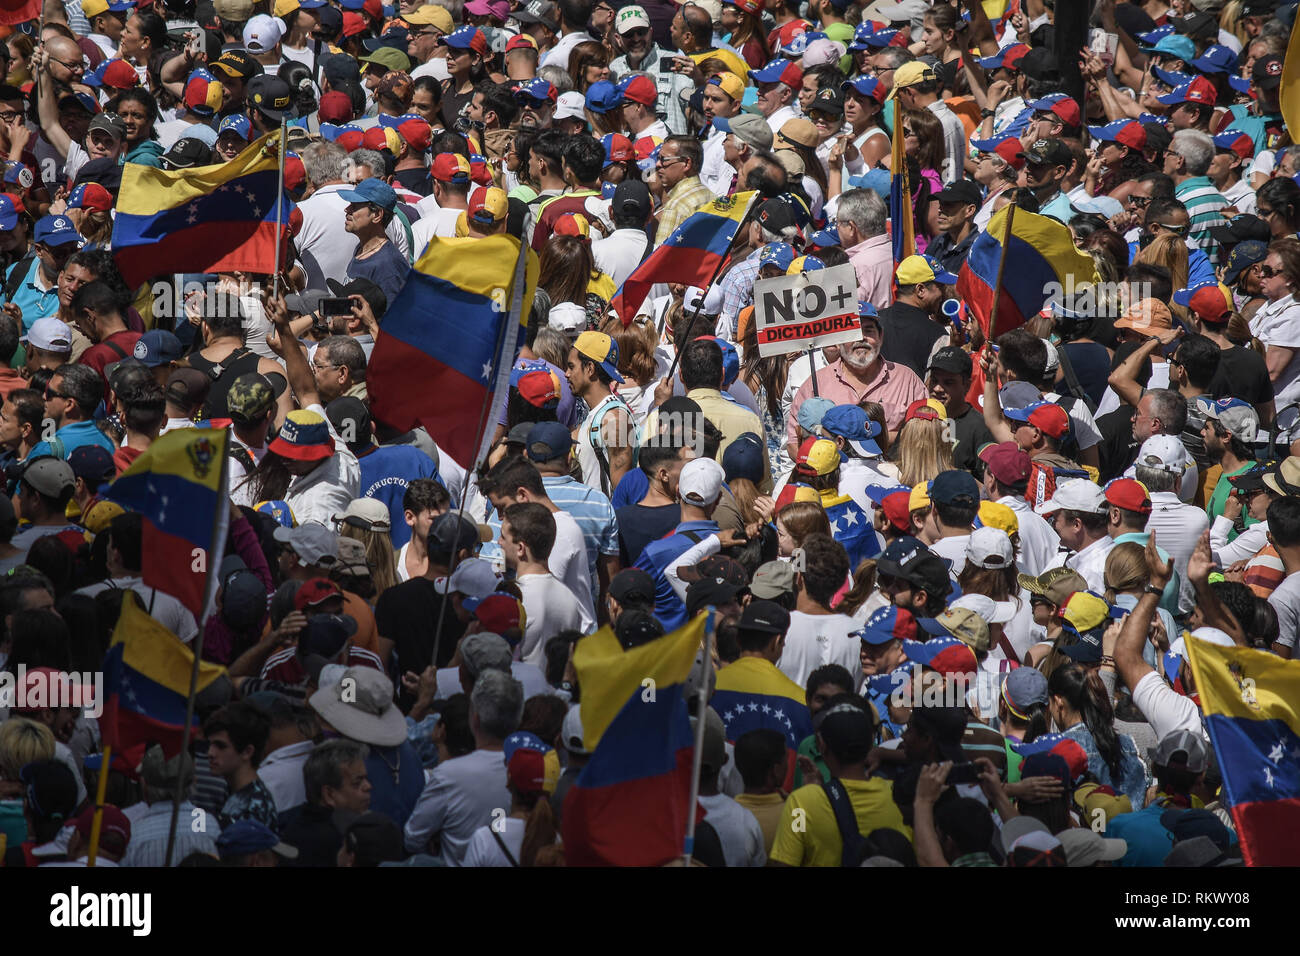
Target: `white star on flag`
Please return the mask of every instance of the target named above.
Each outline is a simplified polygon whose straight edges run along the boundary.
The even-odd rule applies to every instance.
[[[1279,740],[1272,749],[1269,754],[1269,758],[1274,764],[1278,764],[1285,756],[1285,751],[1282,742]]]
[[[757,703],[752,702],[748,705],[751,712],[757,712],[759,708]]]
[[[236,193],[242,194],[244,191],[243,185],[235,185],[233,188]]]
[[[482,367],[481,376],[485,381],[490,380],[491,374],[491,363],[485,363]]]
[[[763,714],[771,714],[771,707],[765,703],[762,707]]]
[[[252,208],[252,212],[255,217],[261,217],[262,212],[259,206],[255,205]]]
[[[1266,767],[1264,771],[1267,783],[1271,788],[1275,788],[1275,782],[1272,768]]]
[[[840,533],[840,529],[838,525],[838,520],[830,521],[830,526],[832,533],[832,535],[836,535]]]
[[[843,516],[847,526],[852,526],[856,525],[859,514],[851,510],[847,510]]]
[[[784,711],[780,710],[776,710],[774,714],[775,719],[781,721],[785,719]]]

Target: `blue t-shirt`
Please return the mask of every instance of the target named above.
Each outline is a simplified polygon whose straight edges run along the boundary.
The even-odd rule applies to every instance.
[[[56,431],[55,438],[62,442],[63,448],[61,457],[66,460],[75,449],[84,445],[96,444],[108,451],[110,455],[115,453],[116,447],[110,438],[97,427],[93,421],[79,421],[64,426]],[[41,441],[33,447],[28,457],[29,460],[37,457],[53,455],[53,450],[49,442]]]
[[[701,539],[719,531],[716,521],[683,521],[671,536],[652,542],[645,547],[634,565],[648,573],[655,582],[656,594],[654,614],[663,625],[666,631],[672,631],[684,625],[687,619],[687,611],[684,602],[679,598],[666,577],[665,571],[672,561],[679,557]]]
[[[353,258],[348,265],[347,278],[365,278],[375,283],[386,295],[388,308],[392,306],[404,284],[411,267],[404,257],[392,242],[388,240],[376,253],[365,259]]]
[[[26,275],[16,288],[10,301],[22,310],[23,335],[27,334],[35,320],[58,315],[59,307],[57,281],[52,282],[48,289],[42,290],[36,285],[37,271],[40,267],[40,260],[35,257],[28,262]],[[21,260],[10,267],[6,275],[6,280],[12,275],[14,270],[24,266]]]
[[[1099,404],[1107,388],[1110,371],[1110,355],[1106,347],[1097,343],[1069,342],[1057,348],[1063,350],[1083,390],[1092,402],[1094,407]]]
[[[611,497],[611,504],[617,510],[639,503],[649,490],[649,480],[644,471],[639,468],[634,468],[626,472],[616,487]]]
[[[390,534],[394,548],[400,548],[409,541],[411,532],[405,521],[403,499],[409,483],[418,478],[432,478],[445,486],[436,465],[428,455],[412,445],[376,446],[358,458],[361,476],[360,487],[362,497],[379,500],[388,508],[392,527]]]

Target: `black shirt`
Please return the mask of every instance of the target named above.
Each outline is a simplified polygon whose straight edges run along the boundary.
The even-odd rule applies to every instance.
[[[309,803],[304,803],[287,811],[280,817],[280,833],[284,842],[298,850],[298,855],[290,865],[300,867],[337,867],[337,855],[342,843],[342,835],[334,821],[335,811],[330,808]]]
[[[429,170],[424,168],[407,168],[409,169],[396,170],[393,175],[394,179],[403,187],[422,196],[430,196],[432,189],[432,182]]]
[[[1239,345],[1221,351],[1219,367],[1207,390],[1215,398],[1236,397],[1257,407],[1274,399],[1274,389],[1269,377],[1265,360],[1254,350]]]
[[[619,529],[620,559],[624,567],[629,567],[636,562],[646,545],[671,533],[681,521],[681,505],[647,506],[635,504],[617,509],[616,514]]]
[[[1058,347],[1058,354],[1063,350],[1083,390],[1091,402],[1093,409],[1099,405],[1107,387],[1111,363],[1111,357],[1105,346],[1092,342],[1070,342]],[[1058,390],[1063,394],[1069,394],[1069,389],[1062,374],[1061,380],[1063,387]]]
[[[440,614],[442,618],[442,628],[437,657],[437,668],[446,667],[453,655],[466,626],[457,618],[452,605],[429,578],[419,577],[396,585],[383,592],[375,605],[375,616],[378,633],[383,637],[394,642],[399,674],[410,670],[419,675],[433,662],[434,645]],[[408,711],[414,702],[414,696],[403,688],[398,699],[403,712]]]
[[[1131,406],[1125,405],[1121,408],[1095,419],[1103,440],[1098,445],[1100,478],[1102,483],[1120,476],[1135,460],[1141,444],[1133,435],[1132,425],[1136,410]]]
[[[966,470],[976,473],[978,463],[977,452],[982,445],[993,440],[993,436],[985,424],[982,412],[973,405],[968,405],[967,411],[953,418],[956,442],[953,449],[954,468]]]
[[[897,302],[879,312],[879,322],[883,335],[881,354],[884,359],[907,366],[924,380],[930,355],[936,341],[947,333],[945,327],[934,320],[921,308],[901,302]]]

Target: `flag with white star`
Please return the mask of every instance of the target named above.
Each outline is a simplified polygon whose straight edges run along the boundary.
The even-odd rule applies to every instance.
[[[780,732],[791,749],[797,749],[799,743],[812,733],[811,718],[804,699],[804,691],[767,660],[753,657],[743,657],[719,671],[715,693],[710,704],[722,718],[728,741],[734,742],[746,732],[757,729],[768,729]]]
[[[861,560],[877,557],[880,553],[879,539],[873,526],[870,514],[848,495],[839,495],[830,499],[823,499],[823,506],[831,528],[832,537],[848,551],[851,569],[856,569]]]
[[[1271,653],[1238,646],[1224,647],[1189,635],[1186,640],[1205,727],[1213,745],[1223,782],[1224,803],[1230,807],[1247,866],[1294,866],[1300,859],[1300,661],[1287,660]]]

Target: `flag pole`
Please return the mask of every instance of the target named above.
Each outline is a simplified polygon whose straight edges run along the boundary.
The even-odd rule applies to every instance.
[[[223,558],[229,523],[229,456],[225,451],[231,436],[227,428],[226,442],[221,455],[221,475],[218,487],[218,508],[214,520],[213,553],[208,555],[205,571],[207,578],[204,590],[203,611],[191,649],[193,657],[180,755],[187,754],[190,744],[206,623],[215,595],[218,569]],[[184,773],[178,773],[172,806],[164,867],[171,867],[180,807],[184,794]]]
[[[279,285],[284,241],[283,230],[284,188],[287,145],[287,118],[282,116],[280,123],[279,139],[277,152],[278,156],[278,174],[276,200],[276,232],[273,285],[273,297],[279,298]]]
[[[702,288],[702,292],[706,292],[716,281],[723,268],[727,264],[739,238],[743,235],[743,230],[747,227],[759,206],[756,195],[750,198],[750,206],[732,238],[726,253],[722,256],[709,281]],[[683,341],[690,342],[689,337],[697,319],[704,300],[702,294],[699,301],[687,324]],[[665,378],[671,380],[681,356],[680,350],[676,350],[673,359]]]
[[[703,661],[704,671],[698,691],[690,792],[686,818],[686,830],[683,849],[683,866],[689,866],[693,854],[696,824],[696,810],[699,794],[705,724],[705,714],[708,704],[708,669],[712,667],[712,645],[714,618],[714,611],[710,608],[705,629],[703,649]]]
[[[514,276],[510,310],[498,334],[496,353],[498,366],[494,371],[496,382],[487,392],[480,412],[475,442],[476,451],[475,458],[467,472],[466,487],[462,489],[457,514],[460,519],[464,519],[469,479],[486,455],[486,437],[492,410],[497,407],[492,398],[500,393],[500,387],[504,380],[508,382],[508,367],[513,364],[514,347],[518,342],[518,331],[522,315],[523,298],[527,281],[527,257],[529,247],[521,240]],[[432,663],[436,671],[445,614],[441,612],[438,617],[432,654]],[[459,537],[453,538],[453,556],[459,549]],[[507,343],[511,354],[508,360],[505,355]],[[459,523],[455,534],[459,535],[460,527]]]
[[[102,763],[96,787],[95,808],[90,836],[87,863],[87,867],[94,867],[96,862],[101,834],[102,818],[106,794],[107,781],[112,758],[112,746],[105,746],[102,755]]]
[[[1012,233],[1012,229],[1016,205],[1013,200],[1007,207],[1007,215],[993,293],[993,300],[989,320],[988,341],[992,341],[996,336],[996,320],[999,312],[1000,296],[1008,250]]]

